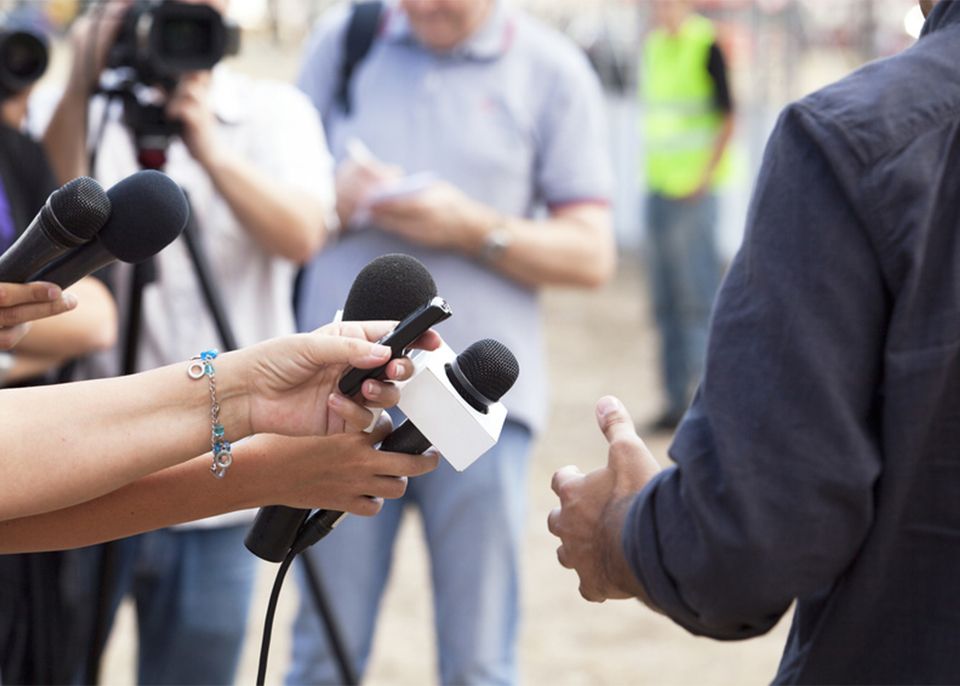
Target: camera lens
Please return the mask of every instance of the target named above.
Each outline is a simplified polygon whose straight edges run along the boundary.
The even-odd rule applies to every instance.
[[[171,59],[192,60],[202,60],[210,56],[214,48],[214,39],[213,35],[214,25],[210,22],[198,21],[191,19],[177,19],[165,21],[161,34],[161,53]]]
[[[7,79],[15,82],[22,88],[40,78],[46,69],[48,56],[46,47],[42,40],[31,32],[17,31],[8,34],[0,40],[0,68]]]

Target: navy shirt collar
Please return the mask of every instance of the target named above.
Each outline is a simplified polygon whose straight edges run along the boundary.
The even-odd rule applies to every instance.
[[[921,37],[939,29],[956,23],[960,23],[960,2],[952,0],[940,0],[934,7],[927,18],[921,32]]]

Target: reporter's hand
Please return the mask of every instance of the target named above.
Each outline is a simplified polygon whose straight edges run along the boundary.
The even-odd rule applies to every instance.
[[[249,498],[251,506],[280,504],[296,508],[321,508],[371,517],[379,512],[385,499],[399,498],[405,493],[408,477],[422,475],[435,469],[440,458],[435,451],[422,455],[410,455],[380,451],[373,447],[388,435],[392,428],[389,417],[383,415],[372,433],[355,432],[336,436],[295,438],[280,436],[263,436],[248,442],[249,447],[235,463],[237,482],[242,487],[249,485],[258,491]]]
[[[26,284],[0,283],[0,350],[9,350],[15,346],[28,330],[29,322],[62,313],[75,308],[78,301],[74,295],[65,293],[56,285],[44,282],[37,282]]]
[[[218,380],[244,379],[240,387],[225,387],[225,397],[245,395],[249,433],[275,433],[293,436],[321,436],[350,429],[359,430],[369,425],[373,417],[369,410],[339,395],[336,390],[338,381],[348,366],[366,369],[379,367],[389,360],[390,348],[373,343],[395,327],[396,322],[344,322],[325,326],[311,333],[274,339],[224,356],[227,373],[221,374],[218,366]],[[366,407],[391,407],[399,400],[399,392],[391,384],[369,379],[362,385],[362,398]],[[393,381],[405,380],[412,374],[413,365],[407,358],[390,361],[386,370],[387,379]],[[431,351],[440,345],[440,337],[431,330],[414,345]]]
[[[610,395],[600,399],[596,406],[597,421],[609,444],[607,465],[586,474],[574,466],[563,467],[554,474],[551,487],[560,499],[560,506],[549,513],[548,530],[562,540],[556,552],[561,566],[577,571],[580,581],[580,593],[587,601],[602,602],[607,599],[638,597],[646,602],[645,591],[634,576],[622,553],[620,539],[625,517],[633,498],[661,468],[634,430],[632,420],[620,401]]]
[[[499,218],[493,210],[475,201],[449,182],[438,181],[427,188],[410,196],[388,199],[375,203],[371,208],[371,219],[377,227],[415,243],[434,248],[454,248],[468,252],[482,242],[483,228],[499,223]]]
[[[387,181],[401,177],[404,173],[401,168],[383,163],[375,159],[358,160],[348,157],[337,167],[335,179],[336,210],[342,227],[350,227],[358,207],[365,202],[370,193],[378,186]]]

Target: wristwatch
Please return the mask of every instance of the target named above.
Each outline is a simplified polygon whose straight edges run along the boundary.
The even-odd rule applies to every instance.
[[[481,261],[489,263],[497,261],[506,250],[513,242],[514,238],[513,233],[503,225],[499,225],[487,234],[479,253]]]

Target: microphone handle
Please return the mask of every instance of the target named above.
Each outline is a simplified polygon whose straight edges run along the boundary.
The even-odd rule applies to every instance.
[[[49,230],[47,223],[51,221],[49,208],[45,206],[19,237],[15,243],[0,256],[0,281],[15,283],[26,283],[36,272],[67,252],[73,247],[59,240],[55,233]]]
[[[298,554],[330,533],[344,517],[345,513],[331,510],[320,510],[308,519],[296,536],[291,549],[294,554]],[[432,444],[411,421],[406,420],[381,443],[380,450],[409,454],[423,454]]]
[[[298,509],[285,506],[276,505],[261,508],[244,541],[245,547],[258,557],[270,562],[282,562],[289,552],[301,527],[311,512],[309,509]]]
[[[115,261],[116,257],[109,252],[98,240],[94,240],[68,253],[55,262],[33,275],[32,280],[49,281],[63,288],[68,287],[82,278]]]

